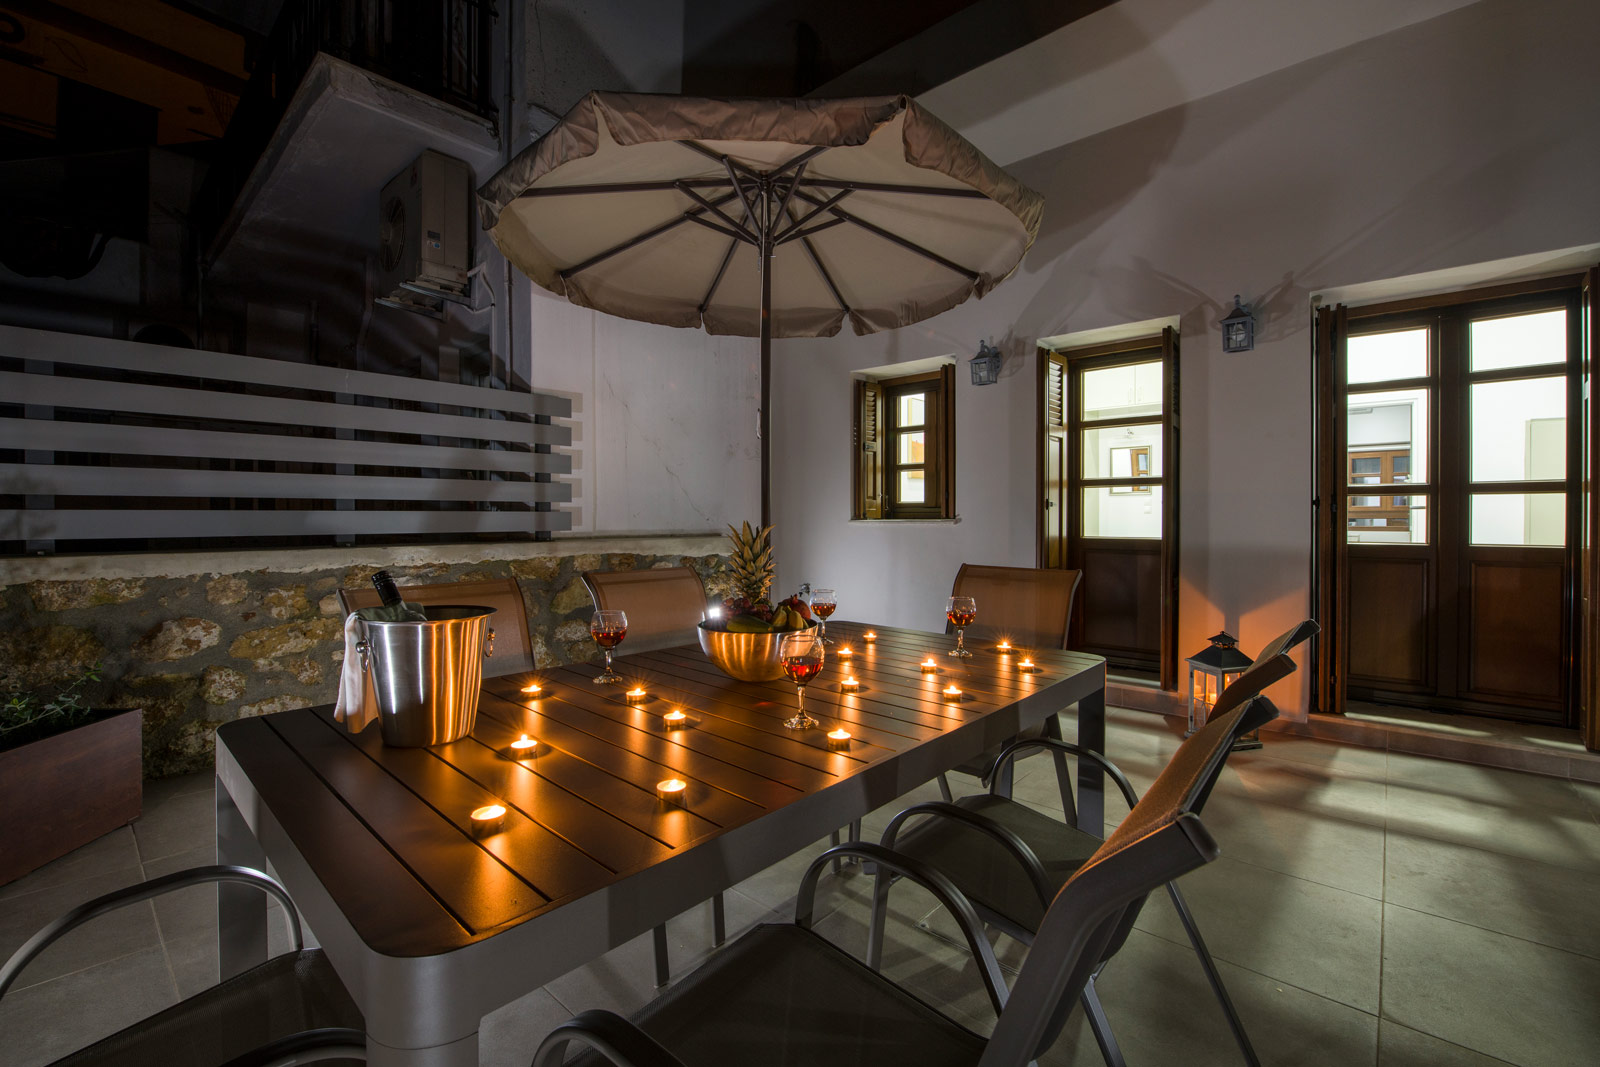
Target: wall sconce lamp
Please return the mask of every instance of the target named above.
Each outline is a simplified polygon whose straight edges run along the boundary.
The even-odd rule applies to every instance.
[[[1224,352],[1230,353],[1250,351],[1254,348],[1255,319],[1251,311],[1241,304],[1239,295],[1235,294],[1235,308],[1221,321]]]
[[[980,341],[980,347],[977,354],[969,361],[972,384],[976,386],[996,384],[999,379],[1002,357],[1001,351],[984,341]]]

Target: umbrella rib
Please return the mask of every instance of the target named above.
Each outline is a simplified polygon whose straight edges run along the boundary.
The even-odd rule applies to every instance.
[[[796,219],[791,219],[788,228],[778,235],[777,242],[781,243],[792,238],[799,229],[817,215],[833,206],[850,194],[851,190],[845,190],[829,198],[826,202],[816,205],[808,212]]]
[[[738,240],[732,240],[729,245],[707,290],[703,299],[696,310],[703,317],[723,278],[740,243]],[[746,217],[749,217],[748,207],[746,207]]]
[[[699,215],[686,215],[684,219],[729,237],[737,241],[749,239],[743,234],[730,228],[711,221]]]
[[[558,271],[558,275],[564,280],[613,256],[645,242],[687,221],[697,220],[704,208],[696,207],[685,212],[677,218],[670,220],[600,252],[583,261],[570,267]],[[719,206],[737,197],[737,193],[729,193],[713,202]]]
[[[734,219],[715,204],[685,185],[679,190],[703,206],[725,222],[731,227],[735,236],[748,241],[753,244],[758,243],[756,236],[748,230],[743,223]]]
[[[726,187],[728,183],[724,178],[710,179],[689,179],[616,183],[530,188],[517,195],[519,199],[549,196],[602,194],[649,191],[674,191],[684,186],[718,188]]]
[[[808,229],[800,230],[796,227],[786,231],[775,243],[780,245],[796,239],[808,240],[814,235],[845,223],[846,219],[832,218]]]
[[[979,276],[977,272],[954,262],[901,236],[851,214],[837,207],[827,209],[834,215],[863,229],[964,276],[973,281],[977,280]],[[802,192],[797,194],[802,199],[814,204],[819,203],[818,199],[808,194]]]
[[[939,196],[985,199],[989,199],[988,194],[969,187],[931,187],[916,185],[867,182],[821,178],[805,178],[800,184],[810,187]]]
[[[798,234],[799,239],[817,271],[829,289],[840,309],[847,314],[851,313],[851,309],[829,272],[822,262],[818,253],[806,234]]]

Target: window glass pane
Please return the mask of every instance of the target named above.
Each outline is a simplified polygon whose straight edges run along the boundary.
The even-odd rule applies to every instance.
[[[1143,487],[1092,487],[1083,489],[1082,531],[1084,537],[1138,538],[1160,540],[1162,532],[1161,517],[1162,485]]]
[[[898,474],[897,494],[896,499],[897,503],[914,504],[926,503],[924,471],[920,470],[900,470]]]
[[[919,426],[925,424],[926,398],[927,394],[922,392],[901,394],[897,399],[897,411],[896,424],[900,426]]]
[[[1565,308],[1548,311],[1474,321],[1470,323],[1470,371],[1478,371],[1566,362],[1567,356],[1567,321]]]
[[[1472,545],[1532,546],[1565,546],[1565,495],[1558,493],[1532,494],[1472,494],[1470,498],[1469,540]]]
[[[1426,327],[1349,337],[1347,344],[1347,383],[1358,384],[1425,377],[1428,372],[1429,331]]]
[[[1081,431],[1083,478],[1161,477],[1162,426],[1159,422],[1134,426]]]
[[[1511,481],[1566,478],[1566,382],[1563,376],[1470,385],[1471,449],[1470,460],[1472,481]]]
[[[1149,362],[1086,371],[1082,376],[1081,416],[1086,420],[1129,417],[1143,415],[1159,416],[1163,411],[1161,360]]]
[[[1347,539],[1349,543],[1427,543],[1426,516],[1428,497],[1419,495],[1400,497],[1350,497],[1347,502]]]
[[[903,432],[898,435],[899,440],[897,462],[904,464],[924,464],[925,446],[925,431],[914,432]]]
[[[1347,437],[1350,484],[1386,484],[1426,480],[1429,394],[1426,388],[1353,394],[1348,397]]]

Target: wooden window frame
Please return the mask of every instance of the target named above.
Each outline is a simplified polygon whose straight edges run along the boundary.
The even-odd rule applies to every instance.
[[[955,400],[954,365],[947,364],[934,371],[856,383],[854,423],[855,460],[852,493],[852,518],[859,520],[894,519],[948,520],[956,518],[954,472],[955,440],[954,404]],[[901,465],[898,453],[898,397],[914,392],[926,393],[924,422],[916,427],[925,432],[923,463]],[[900,470],[908,468],[923,469],[926,500],[920,504],[901,504],[895,498]]]

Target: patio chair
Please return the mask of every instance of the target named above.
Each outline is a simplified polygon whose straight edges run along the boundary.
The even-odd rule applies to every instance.
[[[679,567],[629,571],[587,571],[580,575],[598,610],[624,610],[628,621],[626,642],[628,652],[641,652],[696,642],[696,629],[705,616],[706,596],[702,581],[694,569]],[[665,924],[653,928],[656,986],[665,986],[670,978],[669,953]],[[726,939],[724,897],[720,892],[712,898],[714,945],[721,945]]]
[[[535,667],[528,630],[526,609],[517,581],[513,578],[495,580],[399,586],[403,600],[420,605],[478,605],[496,609],[489,621],[495,635],[492,654],[485,658],[483,676],[487,678],[530,671]],[[345,614],[361,608],[378,606],[380,602],[376,589],[366,588],[342,588],[337,592]]]
[[[279,900],[288,922],[292,949],[55,1062],[52,1067],[232,1067],[321,1060],[366,1061],[365,1020],[320,950],[304,950],[299,917],[283,886],[261,872],[242,867],[204,866],[177,872],[108,893],[76,907],[31,937],[0,968],[0,997],[12,985],[25,966],[55,940],[98,916],[186,887],[223,882],[255,886]]]
[[[549,1033],[537,1052],[532,1067],[557,1067],[572,1044],[587,1046],[569,1067],[730,1067],[768,1063],[796,1067],[879,1067],[884,1064],[916,1064],[921,1067],[1024,1067],[1053,1044],[1136,903],[1157,887],[1216,858],[1217,846],[1192,810],[1228,749],[1227,731],[1207,729],[1186,740],[1147,794],[1115,831],[1065,879],[1037,927],[1034,947],[1009,991],[975,910],[953,881],[935,867],[882,846],[859,842],[828,850],[812,862],[800,882],[793,925],[759,925],[629,1019],[603,1010],[586,1011]],[[972,1031],[813,932],[815,893],[820,872],[842,853],[923,885],[957,920],[998,1020],[988,1039]]]
[[[628,571],[588,571],[581,575],[597,610],[623,610],[628,616],[626,652],[647,651],[697,642],[697,626],[705,617],[707,599],[702,581],[694,569],[681,567]]]
[[[992,772],[990,792],[947,802],[920,803],[898,814],[887,826],[880,842],[943,871],[969,898],[984,920],[1024,943],[1033,943],[1046,907],[1060,886],[1100,845],[1099,839],[1076,828],[1073,810],[1066,810],[1064,824],[1010,798],[1003,787],[1004,775]],[[1210,736],[1227,754],[1236,739],[1276,717],[1278,711],[1260,692],[1296,669],[1286,650],[1318,631],[1315,622],[1305,622],[1270,642],[1260,658],[1221,694],[1206,726],[1193,736]],[[1168,893],[1247,1064],[1259,1061],[1184,898],[1174,883],[1167,883]],[[1028,747],[1040,747],[1090,760],[1101,767],[1131,807],[1140,799],[1123,773],[1104,756],[1056,739],[1041,738],[1016,742],[999,755],[997,767]],[[1085,985],[1083,996],[1089,1021],[1108,1064],[1121,1065],[1122,1057],[1093,985],[1098,969]],[[880,878],[875,886],[868,964],[879,964],[890,879]],[[1212,764],[1195,797],[1194,812],[1199,812],[1221,772],[1225,756]],[[1134,906],[1108,948],[1102,966],[1126,937],[1139,910]],[[906,822],[921,819],[902,835]],[[1070,798],[1070,786],[1063,786],[1061,796]]]
[[[1005,639],[1020,648],[1065,649],[1070,619],[1081,572],[1076,570],[1045,569],[962,564],[952,586],[951,596],[973,596],[978,604],[978,619],[966,633],[986,643]],[[1050,736],[1043,724],[952,768],[988,784],[988,775],[1003,747],[1020,740]],[[936,778],[944,801],[952,801],[952,793],[946,772]],[[1057,754],[1058,774],[1065,774],[1065,758]]]

